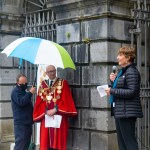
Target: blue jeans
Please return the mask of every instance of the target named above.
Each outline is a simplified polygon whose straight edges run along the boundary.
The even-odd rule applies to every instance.
[[[28,150],[30,144],[32,132],[32,125],[14,125],[15,142],[15,145],[14,150]]]

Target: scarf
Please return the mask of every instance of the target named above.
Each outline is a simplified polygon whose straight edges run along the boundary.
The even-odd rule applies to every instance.
[[[122,69],[121,69],[118,74],[114,82],[113,81],[113,86],[111,87],[116,88],[117,82],[122,73]],[[109,102],[111,105],[114,101],[114,97],[115,99],[114,95],[110,95]]]

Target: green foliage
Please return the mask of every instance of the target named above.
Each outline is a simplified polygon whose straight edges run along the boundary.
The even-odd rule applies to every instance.
[[[85,43],[90,43],[90,39],[88,38],[84,38],[83,41]]]
[[[71,33],[69,32],[68,33],[67,31],[66,36],[68,39],[71,37]]]

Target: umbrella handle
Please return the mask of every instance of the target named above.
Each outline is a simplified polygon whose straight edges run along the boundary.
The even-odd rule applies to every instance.
[[[33,87],[37,87],[36,86],[37,74],[37,72],[33,83]],[[37,67],[39,66],[38,64]]]
[[[36,87],[36,83],[37,75],[36,76],[33,83],[33,87]]]

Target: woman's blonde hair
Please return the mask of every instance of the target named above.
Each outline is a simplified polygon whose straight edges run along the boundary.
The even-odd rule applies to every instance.
[[[129,58],[129,61],[132,62],[134,61],[136,55],[135,48],[131,47],[121,47],[118,52],[118,54],[122,54],[125,55],[126,58]]]

